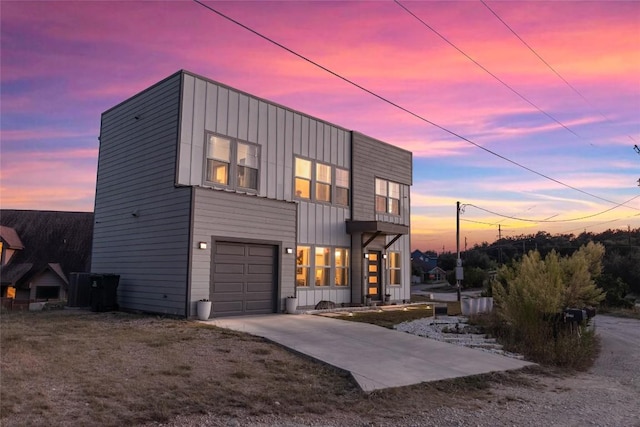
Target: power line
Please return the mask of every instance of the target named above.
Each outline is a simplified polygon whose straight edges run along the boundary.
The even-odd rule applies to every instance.
[[[217,10],[210,6],[205,4],[200,0],[191,0],[206,9],[252,33],[257,36],[279,47],[284,50],[347,83],[394,107],[414,117],[439,129],[478,148],[488,153],[514,165],[560,185],[602,201],[619,206],[618,203],[601,197],[565,183],[535,170],[521,164],[483,146],[416,113],[380,95],[316,62],[251,28]]]
[[[469,206],[488,213],[501,217],[520,221],[538,223],[554,223],[571,222],[595,217],[618,208],[634,200],[640,196],[640,195],[636,195],[630,199],[613,207],[597,213],[580,217],[561,220],[539,219],[529,219],[506,215],[495,212],[488,209],[483,208],[473,204],[464,204],[465,207]]]
[[[568,233],[579,230],[584,229],[590,228],[598,226],[609,223],[611,223],[631,218],[635,217],[640,216],[640,214],[634,214],[636,215],[631,215],[626,217],[620,218],[599,223],[583,227],[581,227],[566,231],[562,232],[563,233]]]
[[[575,93],[586,102],[589,106],[595,110],[606,120],[611,123],[614,123],[609,118],[600,111],[577,89],[572,85],[533,48],[486,3],[484,0],[479,1],[516,37],[543,63],[559,78]],[[634,142],[636,140],[630,135],[628,135]]]
[[[395,3],[434,33],[468,59],[508,89],[530,105],[546,116],[577,137],[583,139],[582,137],[553,116],[542,109],[523,95],[517,91],[508,84],[493,73],[455,45],[444,36],[411,11],[397,0],[394,0]],[[593,146],[590,142],[589,144]]]

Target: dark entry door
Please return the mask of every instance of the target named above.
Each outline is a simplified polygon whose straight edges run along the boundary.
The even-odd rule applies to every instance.
[[[222,316],[252,314],[263,314],[275,312],[276,270],[276,251],[274,246],[258,244],[227,242],[215,242],[212,269],[211,293],[212,297],[212,311],[214,316]]]
[[[381,260],[382,256],[380,251],[368,251],[367,268],[368,277],[367,280],[367,293],[371,296],[372,300],[377,301],[382,300],[382,265]]]

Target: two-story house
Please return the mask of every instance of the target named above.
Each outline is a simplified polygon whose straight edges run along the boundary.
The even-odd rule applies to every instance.
[[[410,299],[410,252],[409,235],[412,153],[402,149],[181,70],[102,114],[95,206],[95,222],[91,272],[120,274],[119,306],[128,309],[193,317],[198,299],[212,300],[212,316],[282,312],[286,296],[298,296],[298,307],[312,307],[322,300],[339,304],[362,304],[366,295],[381,301],[387,293],[393,302]]]

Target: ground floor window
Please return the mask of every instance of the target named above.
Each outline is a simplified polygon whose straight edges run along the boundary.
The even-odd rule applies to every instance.
[[[35,299],[59,299],[60,287],[56,286],[37,286],[36,289],[36,294]]]
[[[349,250],[344,248],[336,248],[334,256],[335,256],[335,286],[349,286]]]
[[[389,285],[401,285],[401,271],[400,252],[389,252],[388,256],[389,258]]]
[[[330,282],[330,272],[331,268],[330,261],[330,252],[329,248],[323,247],[315,247],[315,286],[329,286]]]
[[[350,257],[348,248],[317,246],[298,246],[296,250],[296,286],[301,287],[346,287],[350,285]]]
[[[296,267],[296,286],[303,287],[308,287],[309,285],[310,257],[310,247],[306,246],[297,246]]]

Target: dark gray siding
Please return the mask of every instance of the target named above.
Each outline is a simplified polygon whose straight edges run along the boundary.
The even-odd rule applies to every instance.
[[[191,189],[175,187],[177,141],[179,129],[181,74],[176,74],[106,112],[102,116],[101,138],[95,204],[95,221],[91,272],[99,273],[114,273],[120,275],[118,298],[121,308],[186,316],[186,305]]]
[[[356,132],[352,132],[352,161],[353,203],[352,220],[365,220],[365,221],[377,219],[382,221],[398,223],[405,225],[409,225],[409,187],[412,183],[412,153]],[[375,208],[375,177],[401,183],[401,215],[401,219],[395,219],[389,216],[376,217]]]
[[[284,308],[284,297],[294,294],[295,254],[285,254],[285,248],[296,248],[296,220],[297,204],[260,197],[210,189],[196,188],[194,194],[194,203],[191,271],[191,312],[195,313],[196,302],[202,298],[210,298],[210,284],[213,241],[228,241],[253,242],[263,244],[272,244],[278,246],[280,252],[278,269],[279,275],[277,286],[279,310]],[[207,250],[198,248],[199,242],[207,242]]]
[[[410,186],[412,182],[412,153],[407,151],[356,132],[352,132],[352,191],[353,203],[352,216],[354,221],[370,221],[374,220],[410,226]],[[400,184],[401,209],[400,216],[381,214],[375,212],[375,178],[392,181]],[[387,290],[391,295],[391,299],[396,301],[410,298],[410,235],[404,235],[386,250],[400,252],[402,265],[401,276],[402,286],[390,286]],[[363,255],[361,248],[362,243],[369,238],[371,234],[353,234],[352,239],[353,256],[352,271],[354,279],[352,287],[352,299],[357,302],[365,292],[364,283],[366,274],[364,270]],[[369,244],[366,250],[382,250],[395,235],[379,237]],[[383,280],[387,283],[389,273],[385,266],[385,276]]]

